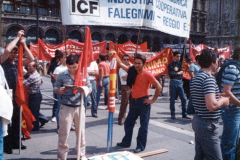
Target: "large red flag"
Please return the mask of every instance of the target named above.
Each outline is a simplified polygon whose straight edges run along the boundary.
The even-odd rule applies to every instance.
[[[22,106],[22,121],[21,125],[22,127],[22,131],[25,136],[30,139],[31,138],[29,132],[30,131],[33,129],[33,125],[32,122],[36,120],[35,119],[31,112],[26,103],[26,98],[28,97],[25,97],[23,81],[23,46],[24,45],[20,44],[19,49],[18,63],[17,67],[18,73],[17,83],[16,87],[15,100],[18,106],[18,107]]]
[[[91,33],[89,27],[87,27],[86,30],[85,41],[83,49],[83,51],[80,58],[79,63],[78,69],[76,74],[75,85],[78,86],[85,86],[86,84],[87,68],[93,60],[93,53],[92,44]],[[76,95],[77,90],[75,90],[74,92]]]

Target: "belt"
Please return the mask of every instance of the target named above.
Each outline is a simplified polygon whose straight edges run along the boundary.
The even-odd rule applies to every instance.
[[[146,99],[150,97],[151,96],[147,95],[139,98],[132,98],[132,100],[138,101]]]

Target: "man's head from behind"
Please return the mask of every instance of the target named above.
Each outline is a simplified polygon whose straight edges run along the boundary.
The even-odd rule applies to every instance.
[[[78,68],[78,66],[80,54],[76,54],[78,55],[69,55],[66,60],[66,63],[70,74],[75,74]]]
[[[232,57],[232,59],[240,61],[240,47],[236,47],[234,50]]]
[[[218,65],[218,61],[219,57],[218,59],[219,56],[217,52],[211,49],[203,49],[201,52],[201,53],[198,59],[198,62],[201,68],[207,68],[212,67],[213,69],[213,71],[217,69]]]

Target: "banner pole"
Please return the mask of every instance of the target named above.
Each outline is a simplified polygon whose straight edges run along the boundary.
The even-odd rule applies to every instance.
[[[184,40],[183,56],[182,62],[182,66],[181,70],[183,70],[183,65],[186,51],[186,44],[188,40],[186,37]]]
[[[65,51],[67,51],[66,46],[66,40],[65,29],[65,25],[62,25],[63,31],[64,43],[65,47]]]
[[[116,88],[117,94],[118,99],[117,97],[118,101],[119,103],[119,87],[118,78],[118,74],[116,74],[116,82],[117,80],[116,84],[117,90]]]
[[[136,56],[138,47],[139,39],[141,30],[141,26],[140,26],[138,34],[137,43],[135,52],[135,56]]]
[[[82,114],[83,104],[83,100],[84,94],[81,93],[81,102],[79,112],[79,124],[78,139],[77,144],[78,144],[77,159],[78,160],[80,160],[80,153],[81,145],[80,147],[81,143],[81,135],[82,125],[81,124],[82,120],[81,122]]]
[[[19,132],[19,156],[21,153],[21,138],[22,128],[21,130],[22,124],[21,126],[22,122],[22,106],[20,106],[20,118],[19,116],[20,121]]]
[[[111,152],[112,150],[112,140],[113,126],[113,113],[111,112],[109,112],[108,123],[108,131],[107,146],[107,153]]]
[[[170,79],[168,75],[168,81],[167,94],[167,101],[169,101],[169,91]]]

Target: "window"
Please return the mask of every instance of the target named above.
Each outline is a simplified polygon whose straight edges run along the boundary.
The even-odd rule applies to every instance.
[[[205,11],[205,0],[201,0],[201,10],[204,11]]]
[[[204,34],[205,30],[205,22],[203,20],[200,24],[200,32],[203,32]]]
[[[25,14],[29,15],[31,12],[31,8],[30,8],[27,6],[21,6],[20,9],[20,14]]]
[[[197,0],[194,0],[193,3],[193,9],[197,9]]]
[[[47,16],[48,14],[48,12],[46,8],[39,7],[39,15]]]
[[[3,4],[2,7],[2,11],[9,12],[14,12],[15,10],[14,9],[14,5],[10,4]]]

